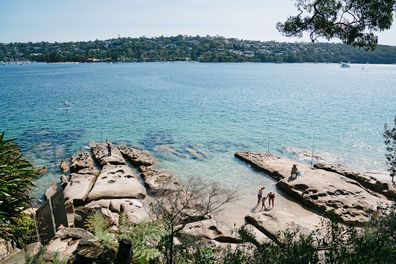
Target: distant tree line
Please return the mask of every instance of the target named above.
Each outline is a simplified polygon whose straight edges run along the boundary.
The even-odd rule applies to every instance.
[[[370,52],[361,48],[356,48],[343,44],[321,43],[282,43],[271,41],[267,42],[243,40],[233,38],[215,37],[185,36],[179,35],[174,37],[138,38],[123,38],[78,42],[52,43],[46,42],[30,43],[18,43],[0,44],[0,61],[5,62],[25,61],[46,62],[140,62],[173,61],[222,62],[254,62],[297,63],[307,62],[318,63],[337,63],[342,61],[356,63],[396,64],[396,47],[391,46],[379,45],[375,51]]]

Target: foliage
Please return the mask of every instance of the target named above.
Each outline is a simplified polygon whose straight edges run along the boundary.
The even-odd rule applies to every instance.
[[[21,152],[12,139],[6,140],[4,132],[0,136],[0,237],[8,241],[12,241],[16,246],[21,247],[31,238],[31,222],[27,222],[27,218],[21,212],[28,207],[30,202],[30,191],[39,175],[37,170],[23,157]]]
[[[204,37],[197,36],[192,37],[178,35],[173,37],[142,38],[123,38],[82,42],[50,43],[46,42],[32,43],[18,43],[0,44],[0,62],[25,61],[48,62],[143,62],[166,61],[185,61],[212,62],[272,62],[277,63],[286,62],[290,63],[313,62],[330,62],[337,63],[344,61],[355,63],[372,63],[389,64],[396,63],[396,47],[379,45],[375,51],[369,53],[363,49],[355,49],[347,45],[324,43],[280,43],[271,41],[267,42],[241,40],[233,38],[213,37],[208,36]]]
[[[134,225],[128,223],[125,215],[122,215],[120,225],[120,235],[119,239],[124,238],[128,238],[132,241],[133,255],[133,263],[140,264],[145,264],[158,259],[160,256],[160,251],[156,248],[160,240],[163,233],[163,227],[161,222],[146,222],[144,221]]]
[[[106,220],[103,215],[98,212],[94,214],[89,216],[86,221],[86,225],[87,229],[93,233],[101,242],[105,247],[115,253],[117,251],[118,245],[114,235],[109,232],[110,226],[108,222]]]
[[[394,178],[396,175],[396,117],[395,115],[394,123],[394,127],[391,127],[387,124],[385,124],[385,130],[383,135],[385,139],[384,143],[385,143],[386,147],[386,151],[387,151],[385,155],[386,161],[386,163],[388,167],[388,171],[390,172],[390,176],[392,177],[392,182],[394,182]]]
[[[220,210],[226,204],[235,200],[237,196],[236,192],[222,188],[219,184],[214,183],[210,184],[203,183],[202,180],[195,178],[190,178],[182,188],[171,192],[169,194],[157,199],[151,206],[153,211],[156,215],[157,219],[163,221],[164,233],[158,246],[162,254],[163,262],[169,264],[180,263],[181,259],[189,258],[190,248],[191,243],[186,243],[190,240],[190,236],[183,234],[183,228],[189,223],[204,220],[210,214]],[[182,240],[179,245],[175,245],[175,238]]]
[[[396,207],[394,204],[393,207],[385,209],[382,216],[377,219],[372,220],[367,226],[361,227],[349,227],[340,224],[334,221],[323,222],[322,227],[308,235],[297,235],[297,231],[285,231],[279,236],[284,238],[279,243],[269,242],[260,243],[255,239],[254,235],[244,228],[239,229],[241,239],[245,242],[255,246],[253,252],[244,250],[238,248],[233,250],[229,249],[223,254],[223,263],[247,263],[251,264],[260,263],[276,264],[291,263],[389,263],[393,263],[396,256]]]
[[[304,32],[309,32],[311,40],[315,42],[320,36],[329,40],[333,38],[338,38],[347,44],[351,44],[355,46],[364,47],[370,50],[374,49],[378,42],[378,38],[375,34],[381,31],[390,29],[393,22],[393,17],[396,10],[396,0],[296,0],[296,4],[298,15],[289,17],[284,23],[277,23],[277,29],[287,36],[294,36],[301,37]]]
[[[194,253],[194,263],[199,264],[215,264],[216,262],[214,249],[208,247],[204,247],[199,249]]]

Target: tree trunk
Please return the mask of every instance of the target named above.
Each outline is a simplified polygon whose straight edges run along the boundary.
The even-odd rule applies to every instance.
[[[115,263],[116,264],[129,264],[131,263],[132,249],[132,244],[130,240],[128,239],[123,239],[119,241],[119,247],[116,258]]]

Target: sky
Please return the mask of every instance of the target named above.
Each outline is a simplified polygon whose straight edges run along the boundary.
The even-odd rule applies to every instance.
[[[310,41],[307,37],[301,39],[284,37],[275,28],[276,23],[285,20],[288,16],[296,14],[295,0],[0,0],[0,43],[49,41],[53,42],[78,41],[113,38],[118,37],[136,37],[173,36],[178,34],[195,36],[218,35],[243,39],[269,41],[271,40],[291,42],[298,41]],[[396,45],[396,24],[390,30],[379,34],[379,44]]]

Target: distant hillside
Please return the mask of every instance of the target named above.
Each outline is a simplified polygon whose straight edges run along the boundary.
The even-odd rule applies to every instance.
[[[286,62],[290,63],[303,62],[339,62],[391,64],[396,63],[396,47],[379,45],[375,51],[371,52],[341,44],[319,43],[286,43],[253,41],[219,37],[191,37],[178,35],[174,37],[138,38],[123,38],[82,42],[50,43],[46,42],[32,43],[20,43],[0,44],[0,61],[6,62],[19,61],[58,62],[123,62],[184,61],[189,60],[203,62]]]

